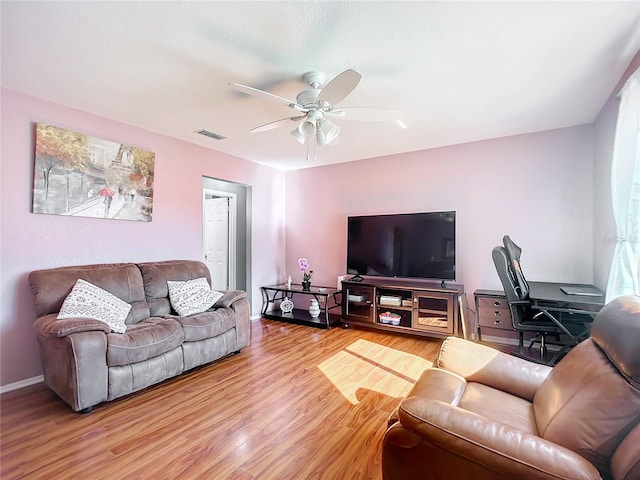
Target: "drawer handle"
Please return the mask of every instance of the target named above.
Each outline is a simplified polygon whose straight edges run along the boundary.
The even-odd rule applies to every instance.
[[[495,301],[494,302],[494,306],[498,307],[501,306],[501,301],[497,300]]]
[[[499,317],[501,316],[501,312],[496,310],[495,312],[494,310],[494,315],[495,317]]]
[[[496,319],[495,321],[494,319],[494,324],[497,325],[501,325],[501,319]]]

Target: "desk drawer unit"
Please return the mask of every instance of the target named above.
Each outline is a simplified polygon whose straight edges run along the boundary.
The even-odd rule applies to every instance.
[[[518,336],[517,332],[513,329],[510,311],[504,292],[491,290],[478,290],[474,293],[477,316],[478,340],[495,343],[508,344],[517,343]]]
[[[505,298],[489,297],[479,296],[477,308],[478,316],[478,324],[480,328],[493,328],[511,330],[513,329],[511,321],[511,317],[509,307]]]

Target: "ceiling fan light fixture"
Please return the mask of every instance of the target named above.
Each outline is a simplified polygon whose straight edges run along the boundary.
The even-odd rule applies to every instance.
[[[321,145],[327,145],[333,141],[337,138],[340,132],[340,128],[328,120],[324,120],[318,125],[317,138],[317,142]]]
[[[317,128],[315,122],[308,119],[299,124],[298,129],[299,133],[305,138],[309,138],[313,137],[316,133]]]
[[[306,137],[301,134],[298,127],[297,127],[292,131],[290,132],[291,134],[299,143],[304,144],[306,140]]]

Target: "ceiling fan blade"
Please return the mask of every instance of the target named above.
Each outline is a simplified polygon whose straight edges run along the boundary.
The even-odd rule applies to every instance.
[[[305,118],[305,114],[300,116],[290,117],[271,122],[262,125],[249,130],[249,132],[254,133],[261,132],[277,128],[282,126],[286,124],[291,121],[296,121]]]
[[[402,121],[404,118],[404,112],[396,110],[390,110],[369,108],[345,107],[328,112],[329,115],[334,115],[346,120],[369,121],[377,121],[381,122],[388,121]]]
[[[335,77],[327,85],[323,87],[318,97],[318,103],[326,102],[330,105],[334,105],[338,103],[348,96],[356,87],[360,81],[362,77],[360,73],[352,69],[348,69]]]
[[[274,102],[288,106],[292,108],[299,109],[303,109],[303,107],[299,105],[294,101],[285,98],[268,92],[251,87],[240,84],[234,83],[229,83],[228,85],[236,90],[249,95],[258,97],[262,97]]]

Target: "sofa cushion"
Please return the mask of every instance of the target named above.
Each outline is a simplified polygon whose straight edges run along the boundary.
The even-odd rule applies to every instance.
[[[183,317],[172,316],[166,318],[172,318],[181,324],[184,332],[184,341],[197,341],[216,336],[236,327],[236,316],[234,310],[230,308],[220,308],[212,311],[207,311],[199,314]]]
[[[117,264],[102,264],[66,267],[34,271],[29,274],[29,280],[34,299],[35,312],[37,317],[59,312],[63,302],[79,278],[108,291],[132,306],[125,323],[129,325],[137,322],[150,316],[141,273],[134,263],[119,263]]]
[[[213,306],[223,295],[222,293],[212,290],[206,278],[202,278],[204,277],[186,281],[167,281],[170,300],[173,309],[181,316],[186,316],[204,312]]]
[[[184,340],[184,335],[181,325],[175,320],[168,318],[151,317],[128,327],[125,334],[107,334],[107,363],[109,367],[126,365],[143,361],[155,357],[171,350],[182,344]]]
[[[71,291],[64,301],[58,314],[57,319],[65,319],[78,318],[99,320],[108,324],[111,330],[116,333],[124,333],[126,329],[125,321],[131,309],[131,305],[120,299],[116,296],[105,290],[81,279],[78,279]]]
[[[171,260],[173,261],[151,262],[137,264],[138,267],[144,280],[144,290],[149,307],[151,316],[170,315],[174,313],[170,304],[167,281],[185,281],[203,277],[209,280],[210,276],[209,270],[204,263],[198,261],[188,260]]]

